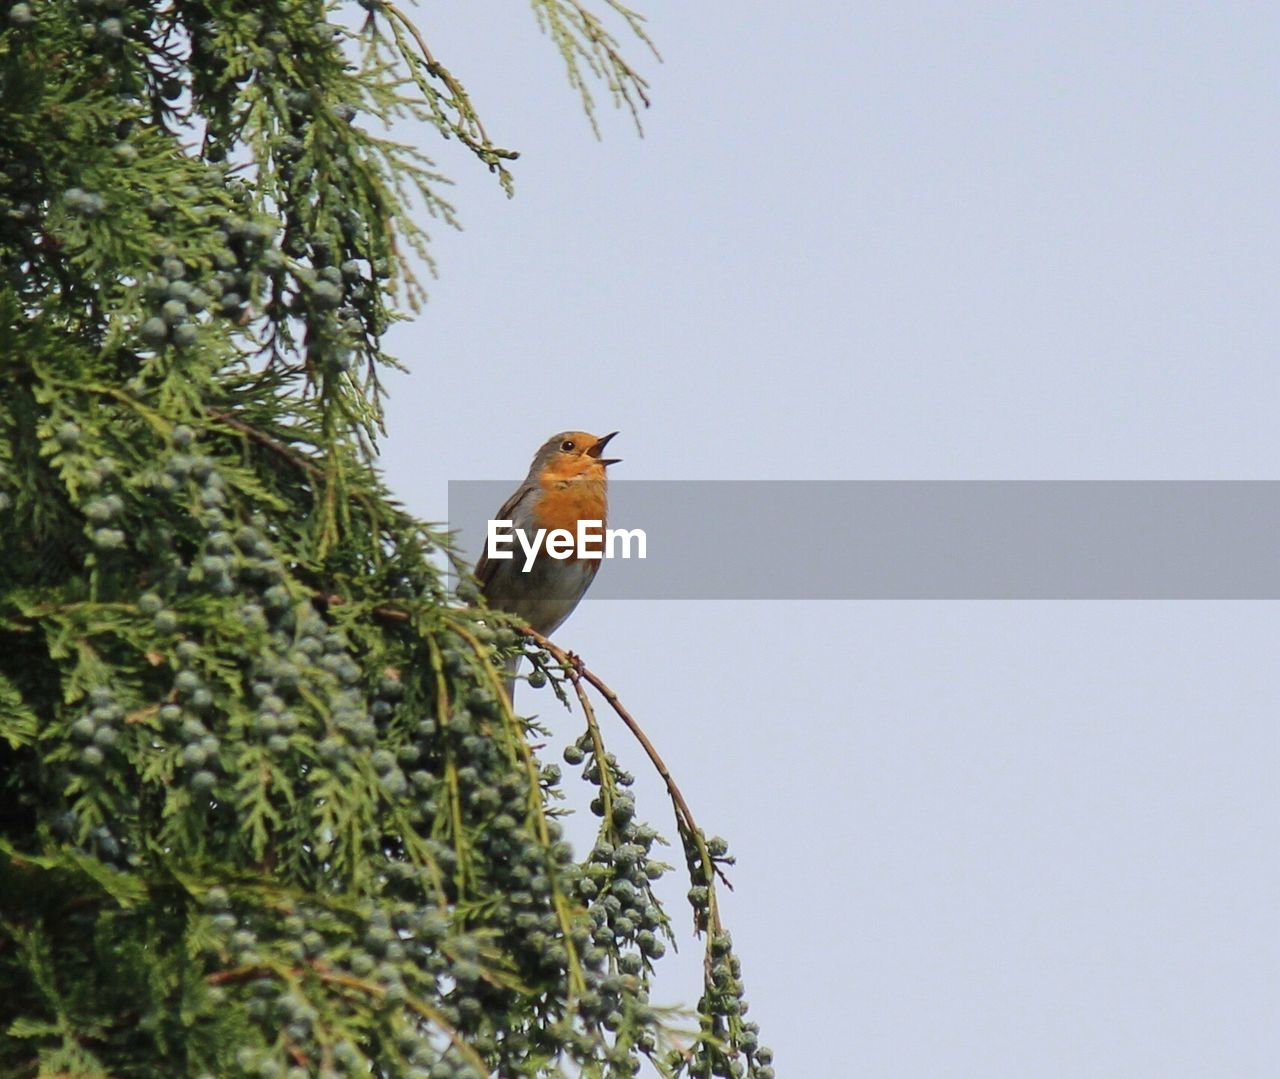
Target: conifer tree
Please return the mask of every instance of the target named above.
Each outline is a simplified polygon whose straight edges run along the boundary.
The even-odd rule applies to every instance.
[[[422,215],[453,221],[432,161],[388,134],[397,118],[417,117],[466,148],[507,186],[513,153],[491,142],[464,89],[399,6],[374,0],[344,9],[320,0],[35,0],[0,4],[0,1077],[633,1075],[646,1059],[663,1075],[773,1075],[745,1011],[739,967],[715,906],[723,843],[704,839],[670,780],[696,924],[706,943],[706,987],[695,1016],[671,1018],[649,1000],[656,965],[675,926],[651,890],[662,867],[656,829],[639,819],[627,776],[606,749],[585,686],[599,679],[516,624],[450,594],[440,566],[449,542],[397,506],[377,471],[384,333],[421,295],[410,256],[427,257]],[[594,120],[595,81],[634,113],[646,91],[609,27],[646,43],[639,17],[610,0],[595,14],[580,0],[534,0],[534,10]],[[537,731],[514,713],[502,690],[501,663],[526,645],[560,694],[580,707],[587,732],[565,753],[600,824],[594,847],[575,853],[558,819],[578,790],[534,750]]]

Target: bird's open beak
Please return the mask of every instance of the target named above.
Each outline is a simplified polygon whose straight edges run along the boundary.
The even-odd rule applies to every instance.
[[[619,432],[615,431],[602,437],[592,446],[587,451],[588,456],[598,459],[600,464],[604,466],[619,463],[620,459],[607,459],[600,457],[609,441],[615,437]]]

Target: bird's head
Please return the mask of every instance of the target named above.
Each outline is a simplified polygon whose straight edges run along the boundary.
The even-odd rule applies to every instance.
[[[544,483],[570,480],[581,477],[604,480],[606,466],[617,463],[620,459],[603,457],[603,452],[607,444],[618,432],[598,436],[582,431],[565,431],[552,436],[539,450],[533,461],[530,478]]]

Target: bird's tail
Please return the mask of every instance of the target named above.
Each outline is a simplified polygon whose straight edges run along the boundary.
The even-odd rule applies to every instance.
[[[520,665],[520,656],[514,656],[506,662],[505,668],[506,676],[504,686],[509,700],[514,711],[515,689],[517,680],[516,676]]]

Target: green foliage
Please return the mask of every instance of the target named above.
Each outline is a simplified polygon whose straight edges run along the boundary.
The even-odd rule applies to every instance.
[[[397,118],[416,115],[463,144],[506,183],[511,152],[491,144],[467,96],[397,7],[366,0],[358,29],[344,29],[320,0],[52,0],[4,6],[0,24],[0,720],[0,1076],[631,1075],[646,1056],[665,1074],[772,1075],[742,1002],[739,970],[715,910],[713,871],[725,852],[681,820],[695,911],[708,932],[707,985],[697,1029],[681,1035],[648,996],[669,923],[654,895],[656,830],[642,822],[594,723],[571,754],[596,788],[601,838],[582,863],[563,839],[560,766],[541,762],[501,690],[501,663],[519,648],[516,630],[448,595],[434,557],[448,542],[395,505],[375,469],[382,336],[400,309],[421,297],[406,256],[428,253],[410,206],[452,222],[433,163],[386,133]],[[536,3],[581,92],[593,72],[628,106],[644,89],[598,21],[577,3]]]

